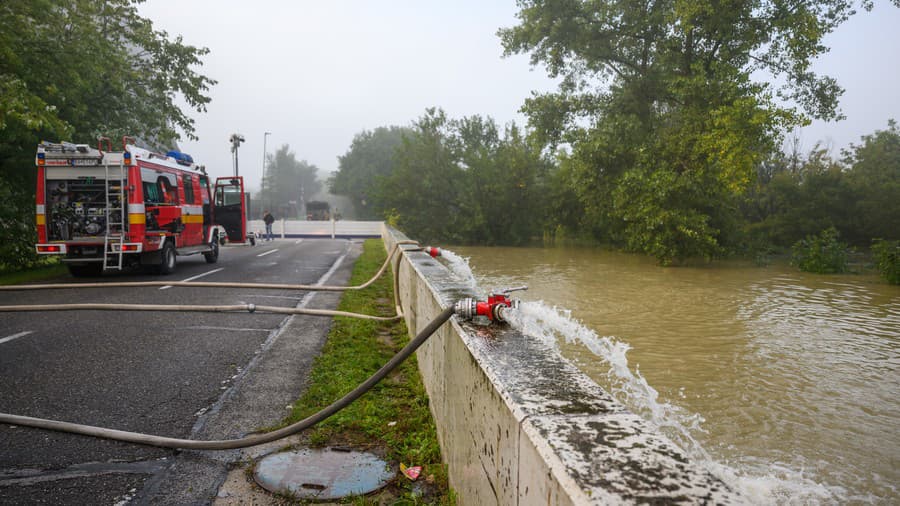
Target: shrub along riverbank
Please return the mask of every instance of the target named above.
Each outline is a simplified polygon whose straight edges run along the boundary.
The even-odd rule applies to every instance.
[[[367,450],[382,455],[397,470],[401,463],[410,466],[423,466],[422,474],[415,483],[400,475],[387,489],[397,503],[446,504],[453,502],[437,439],[436,429],[429,408],[429,401],[420,377],[414,354],[388,377],[351,405],[309,431],[306,440],[312,447],[345,446]],[[295,402],[291,415],[284,421],[285,425],[301,420],[323,408],[353,389],[374,373],[409,341],[404,322],[382,322],[341,317],[336,317],[326,343],[311,372],[307,392]],[[392,279],[389,272],[365,290],[344,292],[338,310],[380,315],[393,314]],[[372,277],[385,260],[386,254],[381,240],[367,240],[354,269],[349,285],[361,284]]]

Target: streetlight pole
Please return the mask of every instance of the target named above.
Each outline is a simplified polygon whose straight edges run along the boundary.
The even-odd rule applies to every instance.
[[[238,166],[238,149],[240,144],[246,140],[242,134],[235,133],[230,136],[229,140],[232,145],[231,150],[233,154],[234,166],[234,176],[237,177],[239,173]]]
[[[266,178],[266,157],[267,153],[266,144],[267,138],[272,132],[264,132],[264,138],[263,159],[262,172],[261,193],[265,195],[270,207],[271,207],[271,198],[269,192],[265,191],[267,183]]]

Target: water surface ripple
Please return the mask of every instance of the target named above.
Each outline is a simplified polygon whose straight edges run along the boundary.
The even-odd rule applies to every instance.
[[[529,306],[535,318],[560,323],[570,309],[572,324],[582,323],[588,332],[566,327],[569,336],[558,336],[562,352],[634,410],[654,422],[693,455],[762,504],[900,504],[900,330],[900,287],[890,286],[873,277],[851,275],[823,276],[800,273],[789,267],[724,264],[694,268],[660,268],[647,258],[593,249],[453,247],[457,254],[467,257],[482,290],[525,284],[531,288],[517,297],[543,304]]]

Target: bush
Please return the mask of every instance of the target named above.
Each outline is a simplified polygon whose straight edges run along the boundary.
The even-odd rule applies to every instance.
[[[847,271],[848,258],[847,251],[847,245],[838,240],[839,233],[833,226],[816,235],[810,235],[794,244],[792,248],[791,264],[798,267],[803,271],[824,274],[842,273]]]
[[[872,251],[875,257],[876,266],[881,275],[891,284],[900,284],[900,241],[888,241],[880,239],[874,239],[872,247]]]
[[[34,248],[36,237],[34,217],[34,198],[23,192],[14,192],[8,187],[6,182],[0,178],[0,272],[7,273],[29,268],[37,264],[39,260]]]

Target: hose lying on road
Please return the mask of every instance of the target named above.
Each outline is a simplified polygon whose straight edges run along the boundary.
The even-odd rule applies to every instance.
[[[271,289],[281,289],[311,291],[344,291],[365,289],[383,275],[387,267],[402,245],[414,245],[418,248],[410,248],[409,251],[416,251],[422,249],[416,241],[400,241],[394,245],[381,267],[371,279],[361,285],[351,286],[290,284],[231,282],[188,281],[153,281],[70,283],[13,285],[0,286],[0,291],[20,291],[50,289],[103,288],[124,287],[159,287],[163,286],[180,287],[209,287],[232,288]]]
[[[260,312],[296,315],[300,314],[320,316],[342,316],[381,321],[393,321],[403,317],[400,315],[384,317],[342,311],[271,306],[264,306],[252,304],[222,305],[169,305],[135,304],[83,303],[73,303],[71,304],[19,305],[0,306],[0,312],[56,311],[87,310],[136,311],[165,311],[188,312]]]
[[[399,268],[400,246],[411,245],[417,246],[406,251],[416,251],[422,249],[416,241],[404,240],[396,243],[380,268],[373,277],[363,284],[354,286],[283,284],[233,282],[215,282],[157,281],[41,284],[0,286],[0,291],[17,291],[51,289],[132,287],[157,287],[161,286],[182,287],[205,287],[296,290],[311,291],[339,291],[362,290],[368,287],[383,275],[392,259],[396,256],[395,270]],[[350,316],[383,321],[390,321],[402,318],[403,314],[399,299],[399,276],[394,276],[394,291],[395,315],[390,317],[381,317],[334,311],[258,306],[252,304],[221,306],[145,305],[123,304],[92,304],[16,305],[0,306],[0,312],[33,311],[103,310],[156,311],[234,312],[238,311],[279,313],[284,314],[306,314],[324,316]]]
[[[255,435],[233,440],[200,441],[165,437],[44,419],[0,413],[0,423],[10,424],[72,433],[126,442],[159,447],[204,450],[224,450],[244,448],[279,440],[309,428],[333,415],[360,397],[380,381],[421,346],[434,332],[454,314],[454,307],[452,306],[443,311],[400,351],[375,373],[355,389],[325,408],[301,421],[269,433]]]

